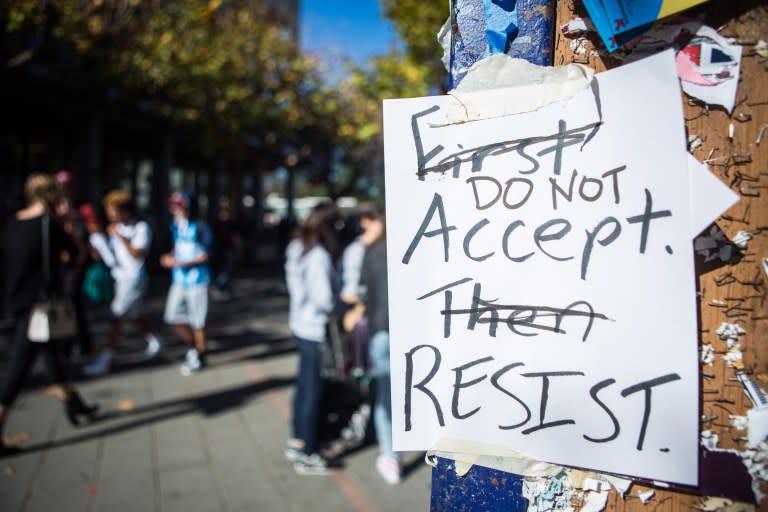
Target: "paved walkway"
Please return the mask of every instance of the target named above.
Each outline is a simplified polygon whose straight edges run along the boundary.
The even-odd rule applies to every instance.
[[[69,425],[57,400],[47,394],[41,375],[33,376],[12,412],[5,436],[22,441],[25,453],[0,459],[0,510],[5,511],[275,511],[423,511],[429,508],[430,468],[423,464],[423,453],[406,453],[406,477],[399,486],[388,486],[375,471],[376,446],[369,445],[342,456],[340,467],[327,476],[297,476],[283,457],[297,357],[287,329],[287,298],[278,269],[269,277],[245,277],[234,281],[235,300],[229,303],[212,303],[210,315],[210,367],[197,376],[181,377],[179,367],[185,348],[164,325],[160,330],[167,344],[162,356],[149,364],[139,361],[144,342],[131,330],[116,358],[116,366],[111,376],[77,381],[83,396],[102,405],[103,417],[89,426],[74,428]],[[149,302],[150,316],[158,327],[163,303],[163,283],[157,280]],[[96,339],[106,331],[105,311],[94,309]],[[6,368],[7,332],[0,345],[0,368]]]

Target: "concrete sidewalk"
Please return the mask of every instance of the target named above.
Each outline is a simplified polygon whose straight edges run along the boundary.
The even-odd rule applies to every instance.
[[[327,476],[298,476],[283,458],[296,366],[296,354],[287,327],[287,296],[278,270],[270,276],[241,278],[234,282],[234,301],[227,303],[211,303],[209,368],[199,374],[183,378],[178,371],[185,348],[160,321],[164,297],[164,283],[156,281],[148,303],[151,317],[167,345],[159,358],[149,363],[139,360],[145,343],[130,329],[110,375],[94,379],[76,379],[84,398],[101,404],[102,419],[90,425],[73,429],[68,423],[58,400],[46,394],[40,376],[33,376],[13,409],[5,436],[19,440],[26,451],[19,455],[0,459],[0,510],[5,511],[260,511],[416,511],[429,509],[430,468],[423,463],[423,453],[405,453],[406,471],[404,481],[396,486],[387,485],[375,471],[376,445],[369,445],[342,456],[340,467]],[[106,332],[106,311],[93,310],[96,340]],[[0,349],[7,358],[7,336]]]

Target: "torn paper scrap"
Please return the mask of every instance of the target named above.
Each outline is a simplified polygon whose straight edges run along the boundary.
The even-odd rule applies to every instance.
[[[436,455],[456,462],[457,474],[466,474],[473,464],[524,476],[539,477],[554,476],[559,474],[565,469],[561,466],[547,463],[536,460],[518,452],[502,446],[452,439],[440,439],[428,452],[428,456]]]
[[[713,225],[708,234],[702,234],[694,239],[694,249],[696,253],[704,257],[704,261],[707,262],[718,259],[725,263],[736,261],[740,255],[738,248],[729,240],[717,225]]]
[[[748,420],[747,416],[739,415],[732,415],[732,414],[728,416],[732,427],[738,430],[743,430],[747,429],[748,425]]]
[[[624,44],[630,44],[632,40],[650,29],[655,21],[688,8],[706,0],[670,0],[660,1],[656,0],[643,2],[615,0],[583,0],[585,5],[607,49],[612,52]]]
[[[710,450],[716,449],[718,444],[719,438],[717,434],[709,430],[705,430],[701,432],[700,438],[700,442],[702,446]]]
[[[742,50],[741,45],[732,45],[709,26],[701,26],[687,45],[677,53],[676,61],[684,92],[689,95],[710,104],[722,105],[730,113],[734,107],[739,79]]]
[[[602,0],[607,17],[612,24],[614,34],[620,34],[646,25],[704,2],[706,0],[654,0],[639,2],[632,0]]]
[[[677,71],[685,93],[706,103],[723,106],[730,113],[734,107],[739,78],[742,47],[737,44],[733,44],[718,34],[716,30],[697,21],[680,17],[657,26],[626,44],[631,53],[624,60],[628,63],[667,48],[675,48]]]
[[[581,512],[600,512],[604,510],[606,506],[609,493],[607,490],[602,492],[592,492],[588,493],[587,501],[581,509]]]
[[[768,43],[763,40],[759,40],[755,45],[752,51],[756,54],[764,58],[768,58]]]
[[[638,497],[641,501],[643,504],[647,504],[655,494],[656,493],[652,490],[647,490],[649,491],[642,492],[638,492]]]
[[[716,331],[721,340],[727,341],[728,345],[732,347],[731,342],[735,342],[739,340],[740,337],[747,333],[739,324],[734,323],[722,322]]]
[[[632,480],[611,475],[607,474],[603,474],[602,478],[610,483],[619,494],[623,497],[632,485]]]
[[[606,483],[596,479],[592,478],[586,478],[583,483],[583,490],[587,491],[591,491],[600,492],[606,487]]]
[[[563,471],[555,477],[526,477],[523,482],[523,495],[529,502],[528,512],[561,511],[568,511],[573,510],[571,506],[571,500],[575,493],[574,489],[570,484],[567,470]]]
[[[692,238],[702,232],[718,216],[738,202],[739,196],[728,187],[703,164],[690,154],[688,160],[688,169],[690,181],[690,199],[692,211]]]
[[[444,118],[438,118],[430,123],[434,127],[505,116],[534,111],[555,102],[569,99],[589,86],[594,76],[594,70],[578,63],[555,67],[538,66],[521,59],[513,58],[503,54],[497,54],[477,62],[468,72],[459,86],[448,94],[455,100],[445,109]]]
[[[737,232],[731,240],[735,245],[741,249],[746,249],[748,242],[754,237],[750,232],[742,231]]]
[[[768,443],[764,442],[760,442],[757,446],[750,447],[743,452],[739,453],[743,464],[746,468],[748,473],[751,478],[751,488],[754,498],[757,503],[762,503],[765,498],[761,488],[768,480]]]
[[[561,30],[563,34],[568,36],[575,35],[579,35],[583,33],[594,29],[591,24],[585,18],[577,17],[562,25]]]
[[[766,440],[768,437],[768,407],[750,409],[747,414],[748,422],[748,442],[750,447],[755,447]]]

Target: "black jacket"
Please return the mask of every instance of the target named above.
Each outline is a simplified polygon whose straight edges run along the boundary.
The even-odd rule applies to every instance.
[[[366,249],[360,280],[364,295],[363,299],[368,320],[368,329],[371,335],[378,331],[389,330],[389,322],[387,276],[387,262],[386,241],[382,239]]]

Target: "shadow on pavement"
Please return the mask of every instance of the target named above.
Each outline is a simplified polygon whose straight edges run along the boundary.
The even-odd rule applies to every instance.
[[[127,411],[108,411],[100,414],[90,426],[92,427],[108,421],[128,420],[116,425],[94,430],[57,441],[30,445],[22,450],[26,453],[71,445],[105,436],[122,433],[130,430],[196,413],[206,416],[213,416],[241,406],[256,395],[293,385],[296,380],[292,377],[280,377],[209,393],[178,399],[157,402],[137,407]]]

